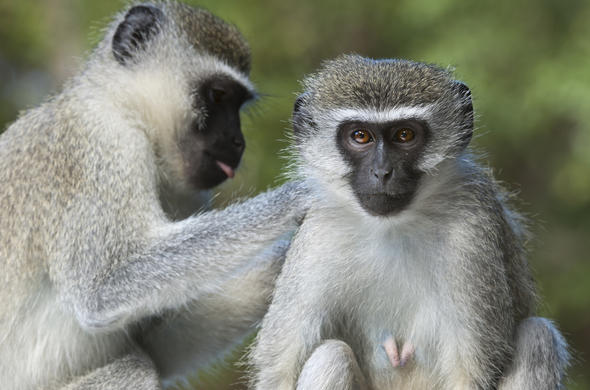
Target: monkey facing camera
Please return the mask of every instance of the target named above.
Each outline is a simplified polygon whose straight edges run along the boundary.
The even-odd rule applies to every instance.
[[[295,173],[308,181],[315,200],[292,242],[269,309],[250,355],[253,368],[252,383],[256,389],[478,389],[521,390],[560,389],[569,357],[564,339],[550,321],[535,316],[537,300],[534,283],[528,268],[524,243],[527,234],[521,218],[509,205],[506,196],[488,170],[481,167],[467,148],[473,133],[473,108],[469,89],[446,71],[434,66],[402,60],[373,60],[348,54],[325,63],[319,71],[303,80],[304,91],[295,104],[293,117]]]
[[[237,29],[207,11],[171,1],[158,2],[133,6],[116,16],[81,72],[69,81],[62,92],[38,107],[27,111],[0,136],[0,267],[3,273],[0,288],[0,382],[2,389],[158,389],[215,359],[248,334],[263,315],[288,244],[284,236],[296,228],[307,207],[307,191],[302,183],[290,183],[224,209],[198,213],[207,201],[206,190],[233,176],[246,146],[240,127],[240,108],[257,95],[248,77],[250,66],[249,47]]]

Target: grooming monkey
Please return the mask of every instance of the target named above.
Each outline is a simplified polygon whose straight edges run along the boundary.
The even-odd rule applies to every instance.
[[[233,176],[245,146],[240,127],[239,109],[256,95],[248,76],[251,61],[248,46],[237,29],[204,10],[166,1],[133,6],[116,17],[80,74],[74,77],[56,97],[25,113],[0,136],[0,267],[2,271],[0,294],[0,382],[2,389],[158,389],[163,381],[205,363],[249,331],[262,316],[288,243],[280,237],[294,229],[305,211],[307,189],[295,182],[225,209],[206,212],[178,221],[173,220],[195,213],[202,205],[199,194]]]
[[[292,242],[271,303],[251,354],[255,389],[479,389],[522,390],[559,389],[568,358],[565,341],[549,320],[533,317],[536,304],[534,284],[525,259],[525,233],[519,215],[510,209],[503,193],[487,171],[478,165],[467,149],[473,130],[473,109],[469,89],[444,70],[429,65],[401,60],[374,60],[348,54],[325,63],[320,71],[304,80],[304,93],[296,100],[293,118],[295,166],[299,175],[310,181],[315,201]]]

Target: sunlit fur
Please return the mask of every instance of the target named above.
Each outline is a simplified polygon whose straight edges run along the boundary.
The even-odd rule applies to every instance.
[[[558,389],[568,357],[564,340],[550,322],[532,317],[536,308],[535,287],[526,263],[524,244],[526,236],[520,216],[509,208],[505,194],[492,178],[489,171],[479,166],[466,148],[473,128],[467,95],[457,94],[451,74],[436,67],[399,60],[371,60],[356,56],[342,56],[323,65],[319,72],[307,78],[293,118],[295,174],[309,181],[316,200],[293,241],[268,313],[251,354],[255,389],[306,389],[363,388],[364,378],[371,389],[495,389],[501,381],[500,389]],[[431,132],[416,166],[424,172],[412,202],[405,210],[390,216],[373,216],[362,208],[347,179],[352,169],[337,146],[336,129],[341,122],[351,120],[386,122],[397,119],[418,119],[426,121]],[[400,346],[409,341],[416,349],[412,361],[404,367],[392,368],[381,343],[389,332]],[[354,351],[354,356],[334,343],[342,340]],[[352,373],[357,362],[365,378]]]
[[[126,64],[118,63],[110,49],[113,33],[128,11],[118,14],[80,73],[68,82],[63,91],[39,106],[26,112],[0,136],[0,354],[0,388],[8,390],[50,389],[65,386],[69,389],[159,389],[161,380],[192,372],[197,364],[205,364],[246,335],[263,314],[287,244],[278,238],[293,229],[303,210],[303,190],[293,183],[223,210],[202,213],[177,222],[164,212],[161,201],[174,209],[174,200],[159,192],[163,183],[181,193],[187,189],[177,142],[192,118],[203,121],[207,114],[201,107],[192,107],[194,89],[205,78],[213,73],[226,75],[253,92],[249,79],[249,48],[237,29],[205,11],[168,1],[150,3],[166,17],[157,35]],[[190,212],[194,213],[203,205],[195,201]]]

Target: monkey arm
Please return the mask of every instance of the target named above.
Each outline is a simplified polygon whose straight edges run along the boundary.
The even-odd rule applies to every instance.
[[[486,222],[479,225],[473,224],[466,218],[461,221],[455,221],[455,227],[449,226],[450,231],[461,231],[463,238],[455,240],[454,253],[458,254],[452,259],[447,259],[445,270],[452,273],[443,276],[449,283],[448,289],[452,305],[456,307],[454,316],[448,319],[453,325],[453,339],[446,344],[457,349],[460,362],[441,362],[444,371],[451,373],[448,377],[448,389],[491,389],[496,387],[505,365],[511,360],[511,342],[516,325],[515,302],[509,294],[510,283],[506,274],[506,259],[508,255],[497,238],[504,227],[503,221],[492,214],[486,215],[482,209],[477,220]]]
[[[290,243],[290,239],[280,239],[256,257],[254,266],[223,284],[220,290],[204,296],[162,318],[161,322],[144,333],[142,343],[158,367],[158,371],[165,381],[193,372],[197,367],[207,365],[252,332],[265,313],[269,304],[277,275],[280,271],[286,251]]]
[[[323,337],[330,336],[322,333],[330,317],[326,304],[330,301],[325,299],[325,288],[315,288],[325,285],[327,274],[317,264],[317,255],[311,238],[315,232],[313,224],[306,218],[292,242],[288,252],[286,262],[278,279],[271,304],[265,317],[250,355],[253,371],[251,376],[253,388],[257,389],[290,390],[294,389],[303,366],[314,350],[321,342]]]
[[[79,322],[87,329],[116,328],[139,318],[161,313],[166,309],[177,308],[190,300],[218,290],[223,282],[240,273],[250,265],[248,261],[282,235],[294,228],[306,209],[307,192],[301,183],[289,183],[279,188],[259,195],[242,203],[232,205],[222,210],[216,210],[192,217],[180,222],[163,224],[156,227],[147,242],[122,260],[110,259],[103,269],[88,269],[83,272],[85,290],[69,292],[69,298]],[[80,262],[80,267],[89,262]],[[73,286],[81,283],[74,281]]]
[[[254,366],[255,373],[252,380],[254,384],[253,388],[260,390],[291,390],[295,388],[303,365],[321,341],[320,331],[322,318],[318,312],[312,312],[302,308],[299,302],[294,299],[285,306],[274,306],[274,299],[258,335],[256,344],[251,354],[251,360]]]

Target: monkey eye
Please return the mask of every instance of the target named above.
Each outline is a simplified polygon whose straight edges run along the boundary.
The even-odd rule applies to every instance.
[[[367,131],[360,129],[359,129],[352,132],[351,137],[353,141],[359,144],[366,144],[373,141],[373,139],[371,135]]]
[[[402,128],[398,130],[397,130],[394,135],[394,142],[401,143],[407,143],[412,141],[415,137],[415,133],[412,129],[406,128]]]
[[[218,88],[213,88],[209,89],[209,97],[212,102],[216,104],[220,104],[226,95],[226,94],[225,90]]]

